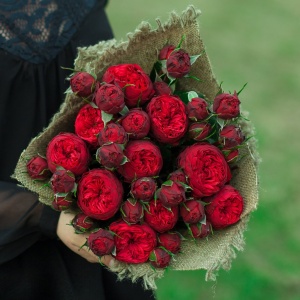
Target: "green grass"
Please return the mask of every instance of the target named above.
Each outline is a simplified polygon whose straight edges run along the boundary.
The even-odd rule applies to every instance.
[[[300,173],[299,169],[300,155],[299,122],[300,110],[298,89],[300,76],[299,57],[300,42],[299,37],[299,5],[297,0],[255,0],[247,1],[229,0],[225,1],[215,0],[188,1],[182,0],[164,1],[111,0],[107,10],[117,39],[126,39],[126,33],[132,31],[143,20],[149,21],[155,28],[155,18],[160,16],[163,21],[167,20],[169,12],[173,10],[181,13],[190,3],[203,11],[199,19],[201,33],[217,79],[224,82],[223,87],[227,91],[239,90],[246,81],[248,85],[241,95],[243,108],[250,112],[250,117],[256,128],[260,154],[263,160],[260,169],[260,201],[258,209],[252,216],[245,236],[246,244],[245,251],[238,254],[229,272],[220,271],[217,282],[205,282],[205,274],[204,270],[184,272],[169,270],[158,284],[158,300],[193,300],[204,299],[225,300],[254,299],[293,300],[300,299],[300,236],[299,232],[300,208]]]

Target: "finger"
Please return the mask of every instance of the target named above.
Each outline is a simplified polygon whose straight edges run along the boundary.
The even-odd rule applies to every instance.
[[[109,268],[111,268],[115,266],[115,264],[116,260],[110,255],[105,255],[101,257],[100,262],[107,266]]]

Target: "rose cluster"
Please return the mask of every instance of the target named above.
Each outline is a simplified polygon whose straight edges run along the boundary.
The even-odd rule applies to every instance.
[[[166,45],[159,53],[150,76],[137,64],[122,64],[109,66],[98,79],[86,72],[77,72],[71,77],[70,84],[72,92],[83,99],[83,104],[77,114],[73,132],[63,132],[55,136],[50,140],[44,157],[38,155],[30,159],[27,164],[28,174],[35,180],[46,180],[53,191],[54,196],[52,206],[57,210],[71,209],[79,212],[71,223],[77,233],[90,233],[87,243],[88,247],[98,256],[110,254],[120,261],[133,264],[149,262],[155,267],[163,268],[169,265],[172,257],[180,251],[182,237],[194,239],[206,238],[216,230],[220,230],[239,222],[243,209],[243,198],[237,189],[230,185],[233,165],[240,159],[239,149],[245,144],[245,138],[237,122],[240,116],[240,102],[238,93],[231,94],[221,91],[212,100],[195,91],[180,91],[176,90],[178,79],[191,76],[192,65],[199,56],[191,56],[179,46]]]

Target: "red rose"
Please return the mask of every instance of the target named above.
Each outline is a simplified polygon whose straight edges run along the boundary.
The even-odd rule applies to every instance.
[[[166,60],[175,49],[176,47],[173,45],[168,45],[164,46],[160,51],[159,54],[159,60]]]
[[[236,162],[239,156],[239,150],[237,149],[233,149],[235,150],[226,150],[222,151],[224,155],[226,160],[228,163],[232,163]]]
[[[54,193],[66,193],[70,192],[74,189],[75,185],[75,177],[73,173],[67,170],[63,169],[57,169],[53,174],[50,180],[50,184],[52,189]]]
[[[81,175],[87,170],[90,158],[89,151],[84,141],[74,134],[70,133],[61,133],[56,136],[49,142],[46,155],[50,171],[53,173],[55,172],[57,167],[60,166],[67,170],[71,171],[75,175]]]
[[[150,121],[149,117],[147,113],[140,109],[131,109],[120,121],[120,123],[128,134],[129,135],[129,139],[141,139],[147,136],[149,132],[150,128]]]
[[[243,210],[243,199],[238,190],[229,185],[225,185],[217,194],[205,199],[205,202],[208,202],[209,204],[205,206],[205,210],[208,221],[210,221],[214,229],[221,229],[230,225],[234,224],[240,220],[240,217]]]
[[[143,207],[141,203],[133,199],[128,199],[127,201],[123,202],[123,203],[120,210],[121,210],[123,220],[128,223],[131,224],[135,224],[141,221],[143,217]]]
[[[208,137],[211,130],[211,125],[207,122],[204,122],[200,123],[192,123],[189,127],[189,137],[195,140],[196,141],[202,141],[206,139]]]
[[[161,95],[170,95],[172,94],[172,90],[170,86],[166,83],[162,81],[157,81],[153,83],[154,91],[155,89],[155,94],[156,96]]]
[[[173,181],[176,182],[180,182],[186,184],[187,184],[187,181],[186,176],[183,171],[178,169],[178,170],[175,171],[171,173],[170,174],[168,178],[168,179]]]
[[[146,224],[139,225],[137,224],[133,225],[129,225],[122,220],[111,223],[109,229],[115,233],[114,237],[116,248],[116,259],[123,262],[137,264],[146,262],[149,258],[150,253],[156,246],[157,242],[156,237],[156,233]]]
[[[103,129],[104,125],[101,115],[101,110],[98,109],[93,107],[89,104],[87,104],[81,108],[78,113],[75,122],[75,132],[80,138],[84,140],[90,144],[94,147],[98,146],[97,134]]]
[[[186,108],[184,103],[178,98],[174,96],[166,95],[162,95],[153,98],[150,102],[147,107],[147,111],[150,118],[151,124],[151,131],[155,138],[160,142],[164,143],[175,144],[183,137],[186,132],[188,125],[188,119],[186,113]]]
[[[65,196],[61,197],[59,196],[55,196],[53,201],[52,204],[51,203],[53,209],[59,211],[68,210],[66,209],[70,208],[73,202],[72,198],[69,196]]]
[[[123,187],[121,183],[113,173],[107,170],[101,169],[93,169],[88,172],[84,174],[78,184],[77,194],[78,200],[78,205],[83,212],[87,215],[95,219],[102,220],[106,220],[112,217],[118,211],[122,201],[123,197]]]
[[[227,119],[231,119],[239,116],[240,115],[240,111],[239,104],[240,106],[240,101],[236,92],[232,95],[227,93],[219,94],[214,100],[213,107],[213,111],[217,114],[219,118],[227,120]]]
[[[220,142],[223,146],[224,149],[231,149],[241,144],[245,139],[245,138],[240,128],[234,125],[226,125],[220,132],[219,136],[220,138]]]
[[[187,105],[187,110],[188,118],[192,120],[193,121],[203,120],[207,118],[209,115],[208,104],[203,98],[195,97],[190,100]]]
[[[96,81],[94,77],[90,74],[86,72],[79,72],[77,73],[71,77],[70,81],[70,85],[73,92],[74,93],[80,97],[86,97],[90,96],[93,92],[95,88]]]
[[[197,223],[203,219],[205,215],[204,208],[200,201],[194,200],[188,200],[190,201],[186,201],[180,208],[180,214],[182,218],[185,223],[189,223],[194,224],[192,223]]]
[[[160,234],[159,233],[158,240],[158,245],[163,247],[169,251],[175,254],[179,252],[180,251],[181,239],[179,234],[175,232],[168,232]]]
[[[188,178],[188,182],[192,189],[192,193],[194,197],[199,198],[205,196],[209,196],[219,191],[231,178],[231,173],[228,165],[221,151],[215,146],[208,144],[198,144],[198,143],[186,148],[178,157],[178,164]]]
[[[205,221],[207,222],[204,224],[200,223],[192,224],[189,225],[190,229],[190,234],[191,232],[192,237],[197,238],[204,238],[211,234],[211,225],[209,221]]]
[[[83,213],[78,213],[73,219],[71,223],[74,228],[76,233],[84,233],[92,229],[94,225],[94,221],[89,217]]]
[[[109,84],[105,83],[104,84],[99,86],[96,90],[95,94],[94,95],[94,101],[100,110],[101,110],[109,114],[116,114],[122,111],[125,106],[124,98],[124,94],[121,88],[113,84]]]
[[[170,262],[171,257],[169,253],[168,252],[161,248],[155,248],[151,253],[149,258],[150,262],[154,267],[159,268],[164,268],[168,266]]]
[[[174,78],[179,78],[183,77],[189,73],[191,68],[190,57],[188,53],[183,50],[179,49],[181,50],[177,50],[173,51],[167,59],[166,65],[167,69],[168,75]]]
[[[109,123],[99,132],[98,137],[98,142],[100,146],[101,146],[107,143],[126,144],[128,140],[128,136],[126,132],[122,126],[118,124],[114,123]]]
[[[113,143],[109,143],[111,144],[105,144],[98,149],[96,153],[96,160],[106,168],[111,169],[119,167],[124,161],[125,157],[123,153],[123,149],[121,145],[119,144]]]
[[[170,181],[164,182],[158,192],[158,197],[162,202],[163,205],[167,207],[171,207],[176,206],[180,203],[184,202],[186,199],[185,194],[185,190],[183,186],[180,183],[169,180]]]
[[[102,78],[102,82],[111,83],[117,85],[124,89],[125,98],[125,102],[128,107],[136,107],[143,104],[151,98],[154,93],[153,85],[149,77],[138,64],[121,64],[119,65],[111,66],[107,69]]]
[[[48,164],[46,159],[40,156],[34,156],[28,161],[26,165],[28,174],[32,179],[40,180],[44,180],[48,178],[49,178],[50,174],[51,174],[48,168]]]
[[[101,228],[96,231],[91,233],[88,238],[87,242],[89,247],[96,256],[101,256],[111,254],[115,247],[114,237],[112,233],[107,230],[101,229]]]
[[[133,140],[135,141],[130,141],[124,151],[124,155],[128,158],[129,161],[119,167],[118,170],[121,175],[123,175],[126,182],[130,182],[136,179],[143,177],[152,177],[158,175],[162,167],[163,162],[161,154],[159,148],[150,141],[146,140]]]
[[[145,211],[144,219],[150,226],[158,232],[161,233],[171,230],[175,225],[178,219],[178,206],[172,207],[169,209],[163,206],[162,201],[158,199],[156,200],[151,200],[149,203],[148,211]]]
[[[131,183],[131,188],[130,192],[133,197],[138,200],[140,200],[144,202],[147,202],[153,199],[156,188],[157,188],[156,183],[154,179],[149,177],[142,177]]]

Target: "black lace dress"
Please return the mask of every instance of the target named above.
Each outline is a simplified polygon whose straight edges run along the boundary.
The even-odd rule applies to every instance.
[[[152,299],[152,293],[144,291],[140,285],[128,281],[116,282],[116,276],[99,265],[89,263],[62,244],[56,236],[56,228],[59,214],[50,208],[39,203],[35,195],[19,187],[10,177],[13,172],[21,151],[27,146],[30,140],[46,126],[54,113],[58,110],[67,88],[66,78],[69,72],[60,67],[73,67],[77,47],[94,44],[99,41],[112,38],[112,33],[104,10],[105,0],[6,0],[0,2],[0,206],[0,300],[20,300],[51,299],[55,300],[98,299]]]

